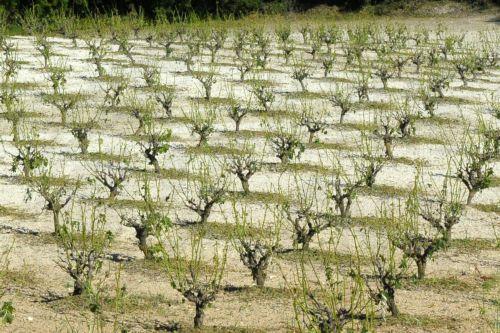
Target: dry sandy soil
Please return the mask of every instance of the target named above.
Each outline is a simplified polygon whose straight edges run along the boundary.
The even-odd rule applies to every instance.
[[[454,242],[449,249],[439,252],[429,264],[427,278],[421,283],[406,282],[397,293],[397,303],[402,314],[400,318],[377,321],[376,330],[382,332],[493,332],[499,325],[498,317],[500,252],[498,247],[500,186],[497,180],[494,186],[478,194],[453,231]],[[9,269],[2,281],[5,292],[2,299],[12,301],[15,307],[14,323],[0,327],[2,332],[31,332],[88,331],[93,318],[83,298],[70,296],[73,280],[57,266],[59,251],[53,235],[51,212],[43,210],[44,200],[35,194],[31,201],[25,201],[26,186],[17,174],[11,171],[11,153],[15,151],[8,122],[0,119],[0,132],[4,147],[0,151],[0,238],[3,250],[10,246]],[[414,163],[419,159],[426,162],[425,171],[435,176],[446,172],[446,143],[452,133],[460,133],[463,121],[475,119],[472,111],[479,110],[488,122],[499,124],[498,120],[484,111],[488,93],[499,93],[500,70],[498,66],[480,75],[465,88],[456,77],[444,94],[449,98],[439,104],[436,114],[443,122],[417,121],[415,142],[399,142],[395,149],[396,162],[387,163],[377,178],[376,187],[386,189],[363,192],[356,198],[352,213],[354,217],[376,216],[379,204],[391,200],[390,190],[397,194],[411,189],[415,173]],[[241,331],[293,331],[295,326],[291,295],[284,289],[283,274],[291,276],[296,266],[295,256],[278,256],[270,266],[267,287],[261,290],[254,286],[248,269],[242,264],[236,251],[229,245],[227,267],[223,285],[238,287],[222,291],[206,313],[206,325],[214,330]],[[136,244],[133,229],[121,225],[115,207],[107,210],[107,226],[116,237],[109,252],[129,256],[133,259],[122,263],[122,281],[127,291],[125,310],[118,318],[130,332],[152,331],[169,322],[178,322],[187,330],[192,324],[194,307],[169,285],[166,273],[159,266],[145,261]],[[57,109],[43,101],[43,93],[50,93],[51,87],[32,37],[13,36],[8,39],[15,44],[17,57],[23,63],[15,81],[24,83],[21,98],[35,115],[28,122],[37,126],[41,139],[50,141],[43,150],[55,167],[73,178],[89,176],[75,139],[68,128],[61,126]],[[174,51],[171,59],[164,59],[162,47],[133,39],[133,54],[137,63],[154,63],[161,68],[161,82],[176,87],[173,109],[174,119],[157,119],[164,127],[172,129],[173,137],[170,150],[161,159],[161,168],[185,170],[189,151],[197,142],[182,118],[194,99],[203,97],[202,87],[186,70],[184,63],[174,58],[186,50],[180,42],[173,44]],[[337,126],[339,111],[331,106],[320,93],[328,92],[340,78],[352,79],[356,73],[344,69],[343,51],[337,46],[339,56],[329,79],[323,79],[320,64],[303,55],[312,67],[312,78],[306,79],[308,90],[319,93],[307,99],[314,106],[324,105],[331,112],[327,120],[333,124],[326,133],[318,135],[321,143],[350,147],[360,136],[356,127],[376,113],[385,112],[367,104],[355,113],[349,113],[344,121],[352,126]],[[67,38],[50,38],[56,57],[71,69],[67,74],[66,92],[83,94],[87,98],[80,108],[97,109],[103,103],[105,83],[98,80],[84,42],[79,40],[76,49]],[[137,121],[121,110],[102,113],[101,127],[91,131],[89,152],[101,150],[116,153],[120,145],[126,145],[134,157],[130,168],[141,169],[146,166],[140,148],[131,136]],[[266,130],[261,121],[263,117],[255,113],[244,118],[241,127],[262,152],[267,166],[250,180],[252,190],[258,192],[294,191],[289,188],[294,172],[275,170],[271,166],[279,161],[265,142],[265,138],[251,132]],[[276,99],[272,109],[282,110],[288,105],[299,105],[300,87],[290,76],[291,68],[286,66],[274,42],[269,68],[247,76],[272,81]],[[213,97],[226,97],[231,90],[237,99],[249,99],[248,85],[238,81],[239,74],[234,65],[234,55],[228,40],[224,49],[219,52],[216,65],[217,81],[213,89]],[[113,44],[104,66],[108,73],[128,76],[131,83],[125,95],[135,90],[140,97],[148,94],[139,66],[132,66]],[[389,79],[390,94],[383,90],[379,78],[370,79],[370,101],[390,101],[390,97],[407,93],[416,85],[417,77],[413,65],[406,65],[402,78]],[[490,21],[491,17],[453,18],[442,22],[450,31],[465,31],[468,41],[476,41],[480,30],[498,31],[498,25]],[[186,180],[166,176],[160,180],[162,194],[172,193],[172,219],[184,220],[196,217],[183,204],[180,194]],[[304,177],[312,176],[309,166],[319,166],[328,154],[328,146],[307,146],[298,163],[306,164],[294,169]],[[220,111],[215,133],[209,137],[209,146],[226,146],[235,140],[232,121]],[[230,201],[214,209],[208,223],[232,223]],[[117,200],[137,198],[137,172],[131,174]],[[348,257],[352,254],[353,242],[348,229],[342,233],[337,251]],[[245,204],[257,220],[261,216],[267,199],[256,196]],[[95,188],[98,196],[107,197],[106,188],[88,185],[78,192],[76,202],[84,201]],[[226,234],[213,232],[204,244],[205,253],[209,256],[215,243],[225,242]],[[113,296],[113,274],[119,264],[106,259],[102,272],[111,272],[105,283]],[[406,20],[410,31],[416,27],[436,28],[437,24],[433,19]],[[104,331],[113,331],[113,314],[108,304]],[[282,247],[291,247],[291,233],[285,225],[282,232]],[[208,68],[209,56],[206,50],[203,58],[195,61],[195,68]],[[330,236],[325,232],[312,245],[313,250]],[[8,227],[21,228],[36,231],[37,235],[23,234]],[[305,48],[298,33],[294,33],[297,49]],[[186,227],[174,226],[183,238],[187,234]],[[500,164],[497,160],[493,165],[495,176],[500,175]],[[277,113],[272,118],[287,122],[287,116]],[[353,151],[341,148],[341,156],[348,157]],[[498,207],[487,212],[480,204]],[[235,190],[240,191],[239,182],[235,179]],[[158,106],[158,118],[163,113]]]

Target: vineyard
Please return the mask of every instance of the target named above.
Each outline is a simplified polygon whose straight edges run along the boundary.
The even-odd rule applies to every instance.
[[[499,328],[500,258],[500,78],[498,25],[477,19],[411,20],[405,23],[388,20],[341,20],[337,23],[305,20],[290,22],[211,21],[196,23],[145,22],[124,17],[98,18],[84,28],[74,19],[63,20],[56,30],[27,15],[21,21],[25,36],[0,32],[0,158],[0,304],[1,330],[7,332],[139,332],[162,331],[267,332],[495,332]]]

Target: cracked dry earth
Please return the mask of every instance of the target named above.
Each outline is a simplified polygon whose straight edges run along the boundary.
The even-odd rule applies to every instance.
[[[345,66],[345,56],[340,44],[334,47],[337,56],[332,73],[324,79],[320,63],[305,52],[306,48],[297,29],[292,36],[295,41],[297,55],[305,59],[313,75],[305,80],[309,94],[300,93],[300,84],[291,78],[292,65],[286,65],[275,40],[267,69],[251,72],[247,78],[269,81],[276,98],[268,117],[254,111],[242,120],[240,135],[234,133],[234,125],[223,110],[227,106],[225,98],[231,94],[238,100],[249,100],[255,109],[257,103],[251,95],[248,82],[240,82],[230,37],[211,66],[208,51],[194,59],[194,67],[199,70],[215,69],[217,81],[213,88],[213,96],[219,98],[216,131],[209,138],[208,147],[240,145],[245,138],[255,144],[263,157],[264,167],[250,181],[251,189],[258,194],[238,201],[238,205],[245,205],[255,220],[269,217],[263,208],[281,195],[293,195],[295,175],[304,180],[313,176],[315,170],[328,173],[329,158],[335,152],[346,166],[353,161],[361,128],[378,114],[391,111],[385,106],[395,96],[409,95],[418,85],[419,76],[412,64],[405,65],[401,78],[390,78],[388,90],[384,90],[378,77],[370,79],[370,103],[359,103],[356,113],[348,113],[342,126],[338,124],[339,110],[328,102],[327,95],[339,81],[347,87],[354,85],[357,68]],[[498,321],[500,251],[498,247],[500,188],[500,164],[497,159],[492,165],[495,177],[491,187],[480,192],[465,210],[460,222],[453,230],[453,243],[448,249],[438,252],[428,264],[426,279],[421,283],[405,282],[398,291],[396,301],[402,314],[398,319],[378,320],[374,328],[380,332],[493,332]],[[5,332],[30,332],[87,331],[93,317],[82,298],[71,297],[72,281],[57,265],[59,253],[53,233],[51,212],[43,210],[44,200],[36,195],[26,202],[26,184],[18,173],[11,171],[11,154],[15,151],[8,121],[1,119],[0,130],[3,147],[0,151],[0,237],[3,250],[10,247],[8,272],[2,277],[3,299],[12,301],[16,309],[14,322],[0,329]],[[107,228],[114,233],[114,241],[109,252],[131,259],[123,262],[121,280],[127,291],[125,310],[118,318],[130,332],[155,331],[170,322],[179,322],[186,331],[192,326],[193,306],[171,287],[165,273],[159,265],[145,261],[137,246],[133,229],[121,225],[117,211],[126,210],[119,202],[137,198],[138,180],[143,169],[152,170],[145,161],[133,133],[137,124],[127,111],[127,97],[119,107],[101,113],[99,127],[90,132],[90,152],[102,151],[115,155],[123,146],[132,153],[131,172],[115,202],[107,210]],[[378,176],[374,188],[358,194],[352,208],[352,218],[375,217],[382,203],[397,202],[411,190],[417,161],[423,161],[425,174],[439,182],[446,171],[450,143],[459,145],[464,123],[476,121],[475,112],[480,112],[488,123],[498,125],[498,120],[485,109],[491,92],[499,94],[500,70],[498,65],[480,74],[465,87],[457,77],[453,79],[437,109],[435,119],[417,119],[415,140],[398,141],[394,149],[395,159],[387,163]],[[143,39],[132,39],[134,66],[112,43],[104,64],[105,71],[115,76],[123,75],[131,80],[123,96],[134,94],[143,100],[152,94],[142,78],[142,64],[153,64],[161,69],[161,82],[175,88],[172,119],[166,119],[157,105],[155,122],[172,130],[171,148],[161,157],[160,164],[165,171],[158,184],[162,195],[171,194],[171,213],[173,221],[194,219],[195,215],[184,206],[180,193],[186,185],[182,175],[191,156],[207,154],[210,150],[195,148],[197,139],[186,124],[185,114],[195,101],[202,101],[203,87],[190,74],[179,57],[186,52],[186,46],[179,39],[173,46],[172,57],[164,59],[162,48],[155,43],[151,46]],[[295,326],[292,296],[283,277],[295,274],[299,256],[278,255],[269,267],[267,287],[261,290],[254,286],[249,271],[241,262],[238,253],[229,245],[226,271],[223,282],[226,286],[206,313],[206,326],[215,331],[293,331]],[[34,38],[27,36],[11,36],[21,68],[14,80],[20,88],[19,96],[32,115],[23,122],[36,126],[44,143],[43,152],[58,172],[75,179],[89,177],[86,157],[79,153],[78,144],[68,128],[61,125],[58,111],[42,97],[52,90],[42,58],[34,48]],[[326,108],[329,129],[318,136],[319,142],[307,145],[303,155],[286,169],[280,168],[264,132],[269,130],[261,120],[287,122],[301,105],[301,99],[316,108]],[[89,51],[82,39],[75,48],[69,39],[51,36],[54,63],[67,67],[65,93],[81,93],[84,99],[76,112],[86,109],[96,111],[104,105],[104,92],[107,82],[98,78],[89,58]],[[216,243],[227,241],[224,224],[232,225],[231,201],[215,207],[208,221],[210,231],[204,243],[204,253],[209,257]],[[466,41],[477,42],[480,31],[487,30],[498,36],[498,26],[483,17],[443,20],[448,33],[460,33],[454,29],[464,29]],[[371,228],[368,221],[365,226],[334,229],[340,236],[336,252],[348,259],[354,253],[353,233],[363,234],[362,229]],[[74,202],[87,202],[90,195],[108,197],[102,186],[87,184],[78,193]],[[104,282],[113,296],[113,275],[119,264],[107,258],[102,272],[111,272]],[[285,224],[281,231],[281,247],[292,247],[292,230]],[[433,21],[411,19],[408,23],[410,34],[418,26],[437,28]],[[325,231],[311,243],[311,252],[327,242],[331,232]],[[113,331],[113,312],[107,307],[104,331]],[[174,225],[182,239],[188,237],[187,227]],[[311,265],[320,267],[320,260],[312,254]],[[369,51],[364,56],[375,61],[376,53]],[[239,181],[234,178],[234,191],[241,191]],[[226,151],[213,149],[220,158]],[[341,22],[344,29],[355,22]],[[307,132],[302,131],[303,142],[307,142]]]

